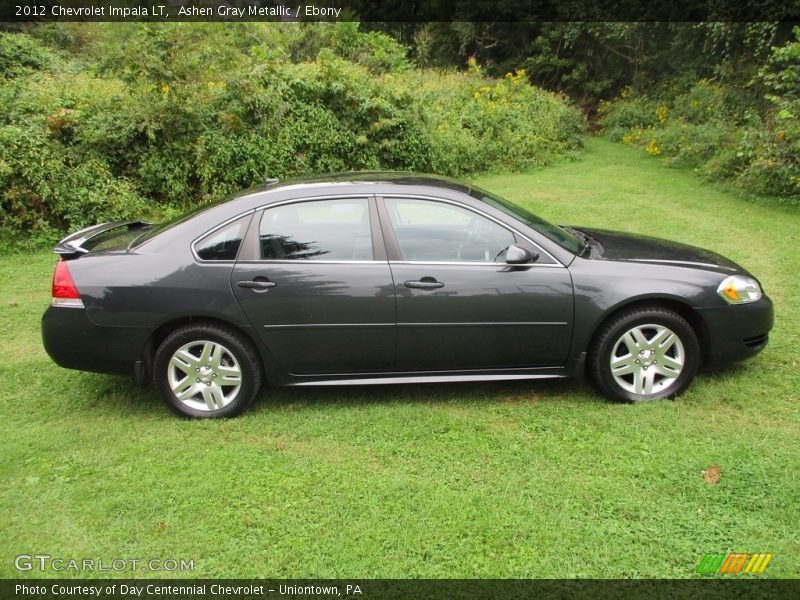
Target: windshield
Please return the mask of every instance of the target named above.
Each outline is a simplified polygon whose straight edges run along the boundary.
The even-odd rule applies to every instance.
[[[523,208],[477,187],[472,186],[469,193],[473,197],[519,220],[557,244],[575,254],[579,254],[584,245],[581,240],[561,227],[552,224],[545,221]]]

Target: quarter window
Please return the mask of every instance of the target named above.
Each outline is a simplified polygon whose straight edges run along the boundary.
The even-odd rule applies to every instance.
[[[244,231],[248,218],[243,218],[232,223],[207,235],[195,244],[195,252],[200,259],[209,261],[218,260],[235,260],[244,235]]]
[[[442,202],[416,199],[386,198],[385,202],[402,259],[409,260],[455,262],[503,262],[507,248],[516,242],[513,233],[494,222],[470,210]]]
[[[345,261],[374,259],[370,229],[368,202],[367,198],[354,198],[298,202],[265,210],[260,223],[259,236],[262,260],[328,260]]]

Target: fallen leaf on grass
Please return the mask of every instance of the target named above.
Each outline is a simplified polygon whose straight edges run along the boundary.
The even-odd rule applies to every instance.
[[[707,483],[712,484],[717,484],[721,477],[721,471],[720,467],[716,465],[713,465],[702,471],[703,478]]]

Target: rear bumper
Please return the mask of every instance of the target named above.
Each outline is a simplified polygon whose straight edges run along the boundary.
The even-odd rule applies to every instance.
[[[141,352],[149,334],[147,329],[132,327],[116,327],[98,326],[89,320],[84,309],[49,306],[42,318],[42,337],[45,350],[55,363],[65,368],[103,373],[111,373],[132,375],[134,371],[134,363],[141,358]]]
[[[755,356],[765,347],[768,341],[768,335],[773,326],[774,319],[773,306],[770,299],[765,296],[760,300],[754,303],[713,308],[698,308],[697,312],[701,315],[707,327],[708,333],[705,366],[709,368],[717,368]]]

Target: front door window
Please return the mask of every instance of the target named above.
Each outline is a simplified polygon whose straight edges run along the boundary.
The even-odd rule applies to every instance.
[[[504,262],[506,249],[515,242],[515,237],[509,230],[477,213],[464,208],[443,202],[400,198],[386,198],[385,202],[402,260],[410,261],[463,262]]]

